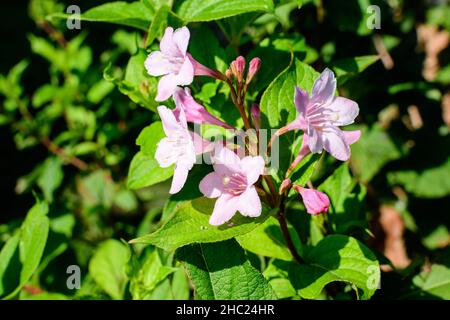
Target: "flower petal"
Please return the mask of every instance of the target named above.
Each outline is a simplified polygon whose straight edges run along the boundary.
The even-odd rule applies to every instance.
[[[158,85],[158,91],[157,95],[155,99],[157,101],[164,101],[171,97],[175,91],[177,87],[176,76],[172,74],[168,74],[160,78]]]
[[[184,27],[177,29],[173,34],[173,40],[177,46],[180,52],[184,55],[186,54],[187,48],[189,43],[190,35],[189,29],[185,26]]]
[[[173,136],[173,135],[176,131],[180,129],[180,126],[175,117],[175,116],[171,110],[165,106],[158,106],[157,110],[162,122],[164,132],[168,137]]]
[[[182,165],[175,165],[174,173],[171,186],[169,193],[174,194],[180,191],[184,185],[187,179],[189,169]]]
[[[306,117],[306,113],[307,107],[309,103],[309,99],[308,92],[304,90],[303,91],[300,87],[296,86],[295,88],[294,99],[295,106],[298,112],[304,117]]]
[[[144,63],[147,71],[149,75],[154,76],[159,76],[171,73],[172,67],[173,65],[162,52],[158,51],[154,51],[149,54]]]
[[[351,131],[343,131],[344,138],[346,143],[349,145],[350,145],[358,141],[361,136],[361,131],[359,130],[355,130]]]
[[[215,198],[219,197],[222,193],[222,187],[223,185],[221,176],[215,172],[211,172],[203,178],[200,182],[199,187],[200,191],[204,194],[205,197],[211,198]]]
[[[235,172],[240,172],[241,169],[240,164],[240,159],[235,152],[225,147],[216,144],[216,149],[213,158],[213,165],[216,172],[220,174],[229,175],[230,171]]]
[[[336,88],[336,80],[334,74],[330,69],[326,68],[321,74],[314,82],[312,93],[312,99],[311,99],[313,103],[325,104],[333,99]]]
[[[359,108],[356,102],[346,98],[342,97],[336,97],[326,106],[327,110],[332,110],[331,121],[334,126],[341,126],[348,125],[354,122],[354,120],[357,116],[359,112]]]
[[[308,146],[312,153],[321,153],[323,149],[322,137],[322,133],[317,130],[311,126],[310,127],[309,125],[307,134],[308,136]]]
[[[350,157],[350,149],[344,138],[343,132],[339,128],[335,127],[325,127],[322,133],[324,149],[337,159],[341,161],[347,161]]]
[[[177,45],[173,39],[173,31],[174,31],[172,27],[167,27],[163,36],[160,43],[160,49],[163,54],[168,55],[174,57],[182,57],[183,55],[180,51]]]
[[[242,159],[240,164],[242,172],[246,174],[247,178],[247,181],[248,185],[253,185],[264,172],[265,161],[264,160],[261,156],[247,156]]]
[[[173,146],[172,144],[166,136],[165,138],[161,139],[157,146],[157,148],[155,154],[155,158],[160,166],[160,167],[165,168],[170,166],[177,162],[178,157],[176,156],[178,155],[173,152]]]
[[[236,212],[238,207],[239,202],[239,197],[235,197],[231,195],[227,194],[222,194],[217,200],[214,207],[213,212],[209,220],[209,224],[217,226],[226,222],[232,218]]]
[[[192,83],[194,76],[194,68],[190,59],[186,58],[183,63],[177,75],[175,80],[177,85],[188,85]]]
[[[238,210],[242,215],[252,217],[256,217],[260,216],[262,211],[261,202],[256,190],[255,186],[252,186],[239,196],[238,206]]]

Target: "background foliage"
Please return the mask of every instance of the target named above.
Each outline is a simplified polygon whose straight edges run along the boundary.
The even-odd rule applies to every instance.
[[[2,2],[2,42],[0,71],[1,191],[3,196],[0,218],[0,298],[19,299],[407,299],[450,299],[450,63],[450,8],[447,1],[291,0],[190,0],[180,1],[148,0],[123,2],[79,1],[82,12],[81,30],[67,30],[65,9],[70,1],[32,0],[27,3]],[[328,215],[310,217],[295,197],[287,208],[289,231],[306,264],[293,263],[276,222],[268,210],[257,220],[234,217],[236,227],[220,229],[207,225],[213,203],[199,198],[198,182],[205,174],[204,167],[195,167],[181,193],[168,197],[170,169],[161,170],[153,157],[157,141],[162,137],[154,100],[157,80],[145,73],[143,62],[150,50],[155,50],[165,27],[187,25],[191,31],[190,53],[200,62],[223,71],[238,54],[262,58],[262,65],[248,102],[261,101],[264,124],[276,128],[295,117],[289,84],[310,88],[314,77],[326,67],[332,68],[338,77],[339,93],[359,102],[360,114],[354,127],[364,131],[361,140],[353,146],[350,164],[338,163],[329,156],[305,158],[295,177],[301,185],[309,181],[329,195],[332,204]],[[233,125],[241,125],[239,115],[227,99],[229,91],[217,81],[200,79],[194,83],[195,97],[211,111]],[[368,5],[375,4],[381,8],[381,29],[367,29]],[[73,265],[81,267],[81,287],[77,290],[67,288],[67,267]],[[379,280],[378,268],[369,267],[381,265],[381,289],[376,290]]]

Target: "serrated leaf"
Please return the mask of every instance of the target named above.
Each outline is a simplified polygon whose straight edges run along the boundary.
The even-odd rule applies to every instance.
[[[296,116],[296,111],[294,103],[294,93],[296,85],[310,93],[311,92],[314,81],[319,75],[313,68],[297,59],[294,59],[293,63],[274,80],[265,91],[262,97],[260,106],[262,114],[262,127],[267,128],[279,128],[294,120]]]
[[[177,259],[182,261],[195,287],[195,295],[197,299],[206,300],[218,299],[229,300],[265,300],[276,299],[275,293],[259,271],[254,268],[248,260],[245,253],[235,240],[226,241],[208,244],[199,244],[187,246],[179,249],[176,255]]]
[[[279,225],[277,221],[274,217],[269,217],[267,220],[252,231],[240,236],[236,237],[236,239],[243,248],[255,254],[264,256],[288,261],[292,261],[293,258],[286,245]],[[289,226],[289,232],[296,248],[301,252],[302,249],[300,240],[296,232],[293,227]]]
[[[361,298],[368,299],[373,295],[378,286],[380,279],[380,273],[379,264],[374,254],[364,245],[354,238],[342,235],[331,235],[322,240],[303,257],[307,263],[299,265],[293,264],[288,272],[293,285],[298,291],[299,295],[307,299],[316,299],[327,284],[336,281],[348,282],[360,289],[362,293]]]
[[[267,12],[273,11],[274,7],[272,0],[248,0],[244,1],[236,0],[186,0],[180,6],[177,13],[185,22],[195,22],[216,20],[237,15],[243,13],[256,11]]]
[[[268,213],[265,209],[259,218],[254,218],[243,217],[238,213],[226,224],[218,227],[210,225],[208,222],[213,209],[215,200],[203,198],[199,198],[192,201],[187,201],[178,205],[178,209],[174,210],[173,217],[159,229],[155,232],[139,238],[129,241],[132,243],[141,243],[152,244],[165,250],[172,251],[183,246],[194,243],[207,243],[225,240],[250,232],[267,219]]]

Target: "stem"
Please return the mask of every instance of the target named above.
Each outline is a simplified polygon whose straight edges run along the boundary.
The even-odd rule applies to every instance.
[[[247,130],[252,128],[248,118],[246,114],[243,106],[239,98],[238,97],[236,92],[230,80],[226,78],[225,82],[229,85],[233,102],[237,108],[244,122],[244,125]]]
[[[287,222],[285,216],[285,208],[284,197],[282,197],[280,203],[280,210],[277,217],[283,234],[284,239],[289,250],[291,254],[295,260],[299,264],[304,262],[296,250],[288,229]]]
[[[82,171],[84,171],[88,169],[88,167],[87,163],[78,158],[77,157],[68,155],[65,150],[61,148],[51,141],[48,137],[45,137],[40,139],[40,141],[48,150],[64,160],[66,160],[71,164],[77,168]]]

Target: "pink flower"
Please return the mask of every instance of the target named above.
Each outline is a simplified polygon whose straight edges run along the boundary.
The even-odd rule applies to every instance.
[[[158,91],[155,101],[164,101],[171,97],[178,86],[184,86],[192,83],[194,75],[204,75],[216,78],[223,76],[218,72],[210,69],[197,62],[187,51],[190,37],[190,33],[187,27],[180,28],[174,31],[172,27],[167,27],[160,43],[160,51],[155,51],[150,53],[145,62],[145,66],[149,74],[153,76],[162,76],[158,84]]]
[[[304,188],[298,185],[294,185],[294,189],[301,195],[304,204],[308,213],[314,215],[327,212],[330,205],[329,199],[327,195],[317,190]]]
[[[160,43],[160,51],[155,51],[150,53],[145,62],[145,66],[149,74],[153,76],[162,76],[158,85],[158,93],[155,100],[160,101],[167,100],[174,92],[178,85],[188,85],[192,83],[194,75],[194,66],[187,54],[187,49],[189,41],[190,35],[189,31],[187,27],[183,27],[174,31],[172,27],[168,27],[165,31],[164,35]]]
[[[241,159],[231,150],[224,147],[218,150],[213,157],[214,172],[210,173],[204,177],[199,186],[201,192],[208,198],[218,198],[215,204],[214,209],[209,221],[210,225],[220,225],[231,219],[238,210],[243,216],[255,217],[260,216],[262,208],[260,200],[254,185],[264,170],[264,159],[260,156],[247,156]]]
[[[309,97],[307,92],[296,86],[294,100],[299,116],[292,122],[279,131],[285,132],[291,130],[300,129],[305,132],[304,141],[307,141],[308,149],[314,153],[320,153],[324,149],[337,159],[343,161],[349,160],[350,154],[350,150],[349,145],[359,139],[360,131],[355,131],[345,132],[338,127],[352,124],[359,112],[359,108],[356,102],[343,97],[336,97],[334,94],[336,90],[336,80],[332,71],[326,68],[319,77],[315,80],[311,97]]]
[[[183,110],[186,116],[186,121],[201,124],[212,124],[223,127],[228,129],[232,129],[232,127],[218,119],[212,115],[201,105],[195,101],[190,92],[190,88],[177,88],[173,96],[175,102],[176,108],[174,111],[174,113],[177,117],[181,110]]]
[[[192,134],[188,129],[186,120],[183,109],[180,111],[177,118],[171,110],[164,106],[158,106],[158,112],[161,118],[164,131],[166,135],[158,144],[155,154],[155,158],[161,167],[165,168],[175,164],[174,170],[174,174],[170,191],[168,191],[172,194],[179,192],[184,185],[186,181],[189,170],[191,169],[196,161],[196,152]]]

